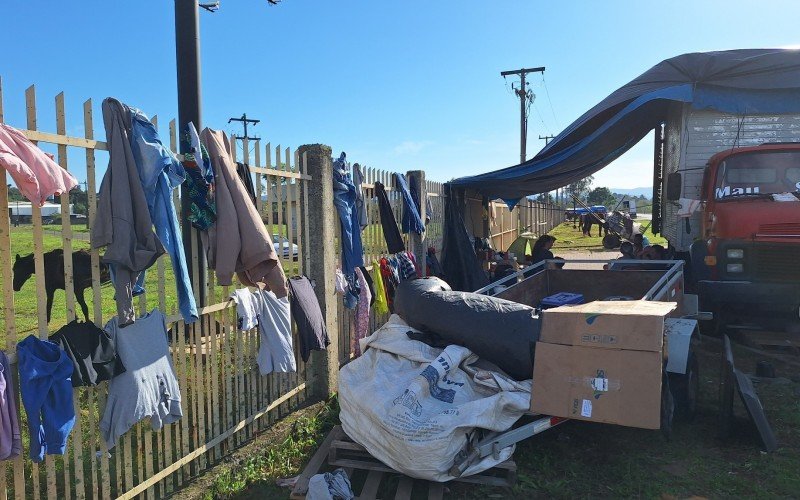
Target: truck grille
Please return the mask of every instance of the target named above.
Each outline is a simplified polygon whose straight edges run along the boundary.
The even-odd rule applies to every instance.
[[[767,246],[757,248],[755,254],[756,277],[761,280],[777,282],[793,282],[800,281],[800,258],[798,258],[798,249],[794,246]]]
[[[800,223],[775,223],[773,224],[761,224],[759,227],[759,232],[758,234],[766,236],[796,235],[800,236]]]

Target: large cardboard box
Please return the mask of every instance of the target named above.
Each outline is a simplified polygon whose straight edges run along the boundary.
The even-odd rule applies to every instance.
[[[546,343],[616,349],[625,349],[647,351],[661,351],[663,347],[663,339],[664,319],[678,304],[671,302],[640,301],[597,301],[579,305],[563,306],[543,311],[542,329],[539,340]]]
[[[636,351],[550,344],[539,342],[536,347],[531,404],[531,411],[540,414],[651,429],[658,429],[660,425],[660,411],[662,368],[662,352],[648,351]]]
[[[676,307],[675,303],[640,301],[610,301],[560,307],[544,311],[541,335],[536,347],[531,404],[531,410],[536,413],[569,418],[651,429],[659,429],[664,342],[664,319]]]

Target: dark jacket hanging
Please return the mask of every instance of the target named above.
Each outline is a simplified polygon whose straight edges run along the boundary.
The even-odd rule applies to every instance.
[[[61,328],[48,339],[62,348],[73,363],[72,387],[95,386],[100,382],[108,380],[124,372],[125,368],[119,358],[114,341],[109,333],[90,322],[81,323],[75,320]]]
[[[387,244],[388,254],[394,254],[405,250],[405,246],[387,195],[384,185],[379,182],[375,182],[375,195],[378,201],[382,228],[384,237]]]

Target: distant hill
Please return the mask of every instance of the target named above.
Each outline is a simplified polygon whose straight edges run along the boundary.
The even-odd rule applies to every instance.
[[[648,198],[652,197],[652,187],[640,187],[638,188],[627,189],[623,188],[609,188],[614,193],[632,196],[644,196]]]

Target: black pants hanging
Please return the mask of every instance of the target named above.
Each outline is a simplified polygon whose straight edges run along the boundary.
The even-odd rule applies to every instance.
[[[385,240],[387,244],[388,254],[394,254],[405,250],[405,246],[387,195],[384,185],[379,182],[375,182],[375,195],[378,200],[381,223]]]

